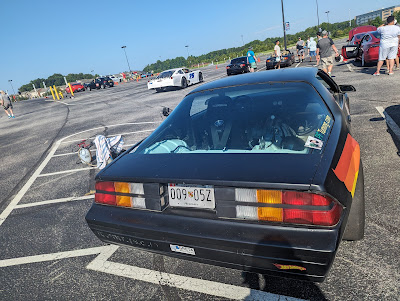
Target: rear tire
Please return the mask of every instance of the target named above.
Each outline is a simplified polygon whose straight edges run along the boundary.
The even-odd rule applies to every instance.
[[[202,73],[200,71],[199,76],[199,81],[200,83],[204,81]]]
[[[105,85],[101,85],[101,89],[105,89]]]
[[[156,92],[158,93],[163,91],[163,89],[161,88],[156,88]]]
[[[343,237],[343,240],[349,240],[351,241],[360,240],[364,237],[365,221],[365,209],[364,186],[364,181],[363,166],[361,160],[360,162],[359,172],[358,176],[355,193],[352,202],[347,223]]]

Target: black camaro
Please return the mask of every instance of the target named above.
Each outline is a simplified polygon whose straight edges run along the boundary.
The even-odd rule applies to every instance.
[[[86,217],[89,227],[104,242],[131,246],[162,254],[205,263],[267,274],[318,281],[324,280],[332,264],[341,239],[356,240],[364,237],[364,181],[359,145],[350,133],[349,99],[344,91],[355,91],[354,87],[347,85],[338,86],[326,73],[315,68],[297,68],[247,74],[242,76],[222,79],[202,85],[188,94],[162,124],[146,139],[121,155],[96,176],[95,200]]]
[[[289,51],[287,52],[285,52],[281,57],[280,66],[283,67],[288,67],[292,65],[295,61],[295,57],[293,53]],[[275,68],[278,62],[276,61],[276,57],[271,56],[266,59],[266,68],[267,70]]]
[[[248,60],[246,56],[242,57],[240,57],[232,59],[230,63],[231,64],[228,64],[226,68],[227,73],[228,77],[230,75],[240,74],[249,72],[249,66]]]
[[[87,84],[86,88],[90,90],[90,91],[93,89],[104,89],[107,87],[113,87],[114,85],[114,83],[112,79],[108,77],[101,77],[94,80]]]

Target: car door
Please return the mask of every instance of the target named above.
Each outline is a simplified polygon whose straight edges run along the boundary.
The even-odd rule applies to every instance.
[[[199,72],[197,71],[190,71],[189,69],[185,68],[183,70],[187,79],[188,83],[188,85],[191,85],[199,82]]]
[[[343,112],[346,117],[346,122],[349,128],[350,128],[351,117],[350,112],[349,98],[347,94],[348,93],[343,92],[341,88],[341,86],[337,85],[335,81],[326,73],[324,71],[320,70],[317,74],[317,79],[330,91],[334,98],[335,98],[336,102]],[[347,86],[342,86],[345,87],[353,87],[351,86],[345,85]]]

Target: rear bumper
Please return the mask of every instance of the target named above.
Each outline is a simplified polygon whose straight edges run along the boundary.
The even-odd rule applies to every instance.
[[[304,227],[287,227],[272,225],[250,224],[231,220],[211,219],[183,216],[140,210],[136,210],[93,204],[86,216],[86,220],[90,228],[100,240],[109,243],[126,245],[145,249],[166,255],[204,263],[242,270],[319,282],[323,281],[331,266],[337,250],[340,234],[340,223],[335,228],[323,229],[312,229]],[[171,244],[193,248],[196,255],[178,253],[171,250]]]

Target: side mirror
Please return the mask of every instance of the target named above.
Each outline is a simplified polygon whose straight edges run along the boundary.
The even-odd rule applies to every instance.
[[[350,85],[339,85],[339,89],[340,88],[342,92],[355,92],[356,90],[356,88],[354,86]]]
[[[163,107],[162,111],[162,115],[166,117],[169,116],[172,111],[171,109],[167,107]]]

